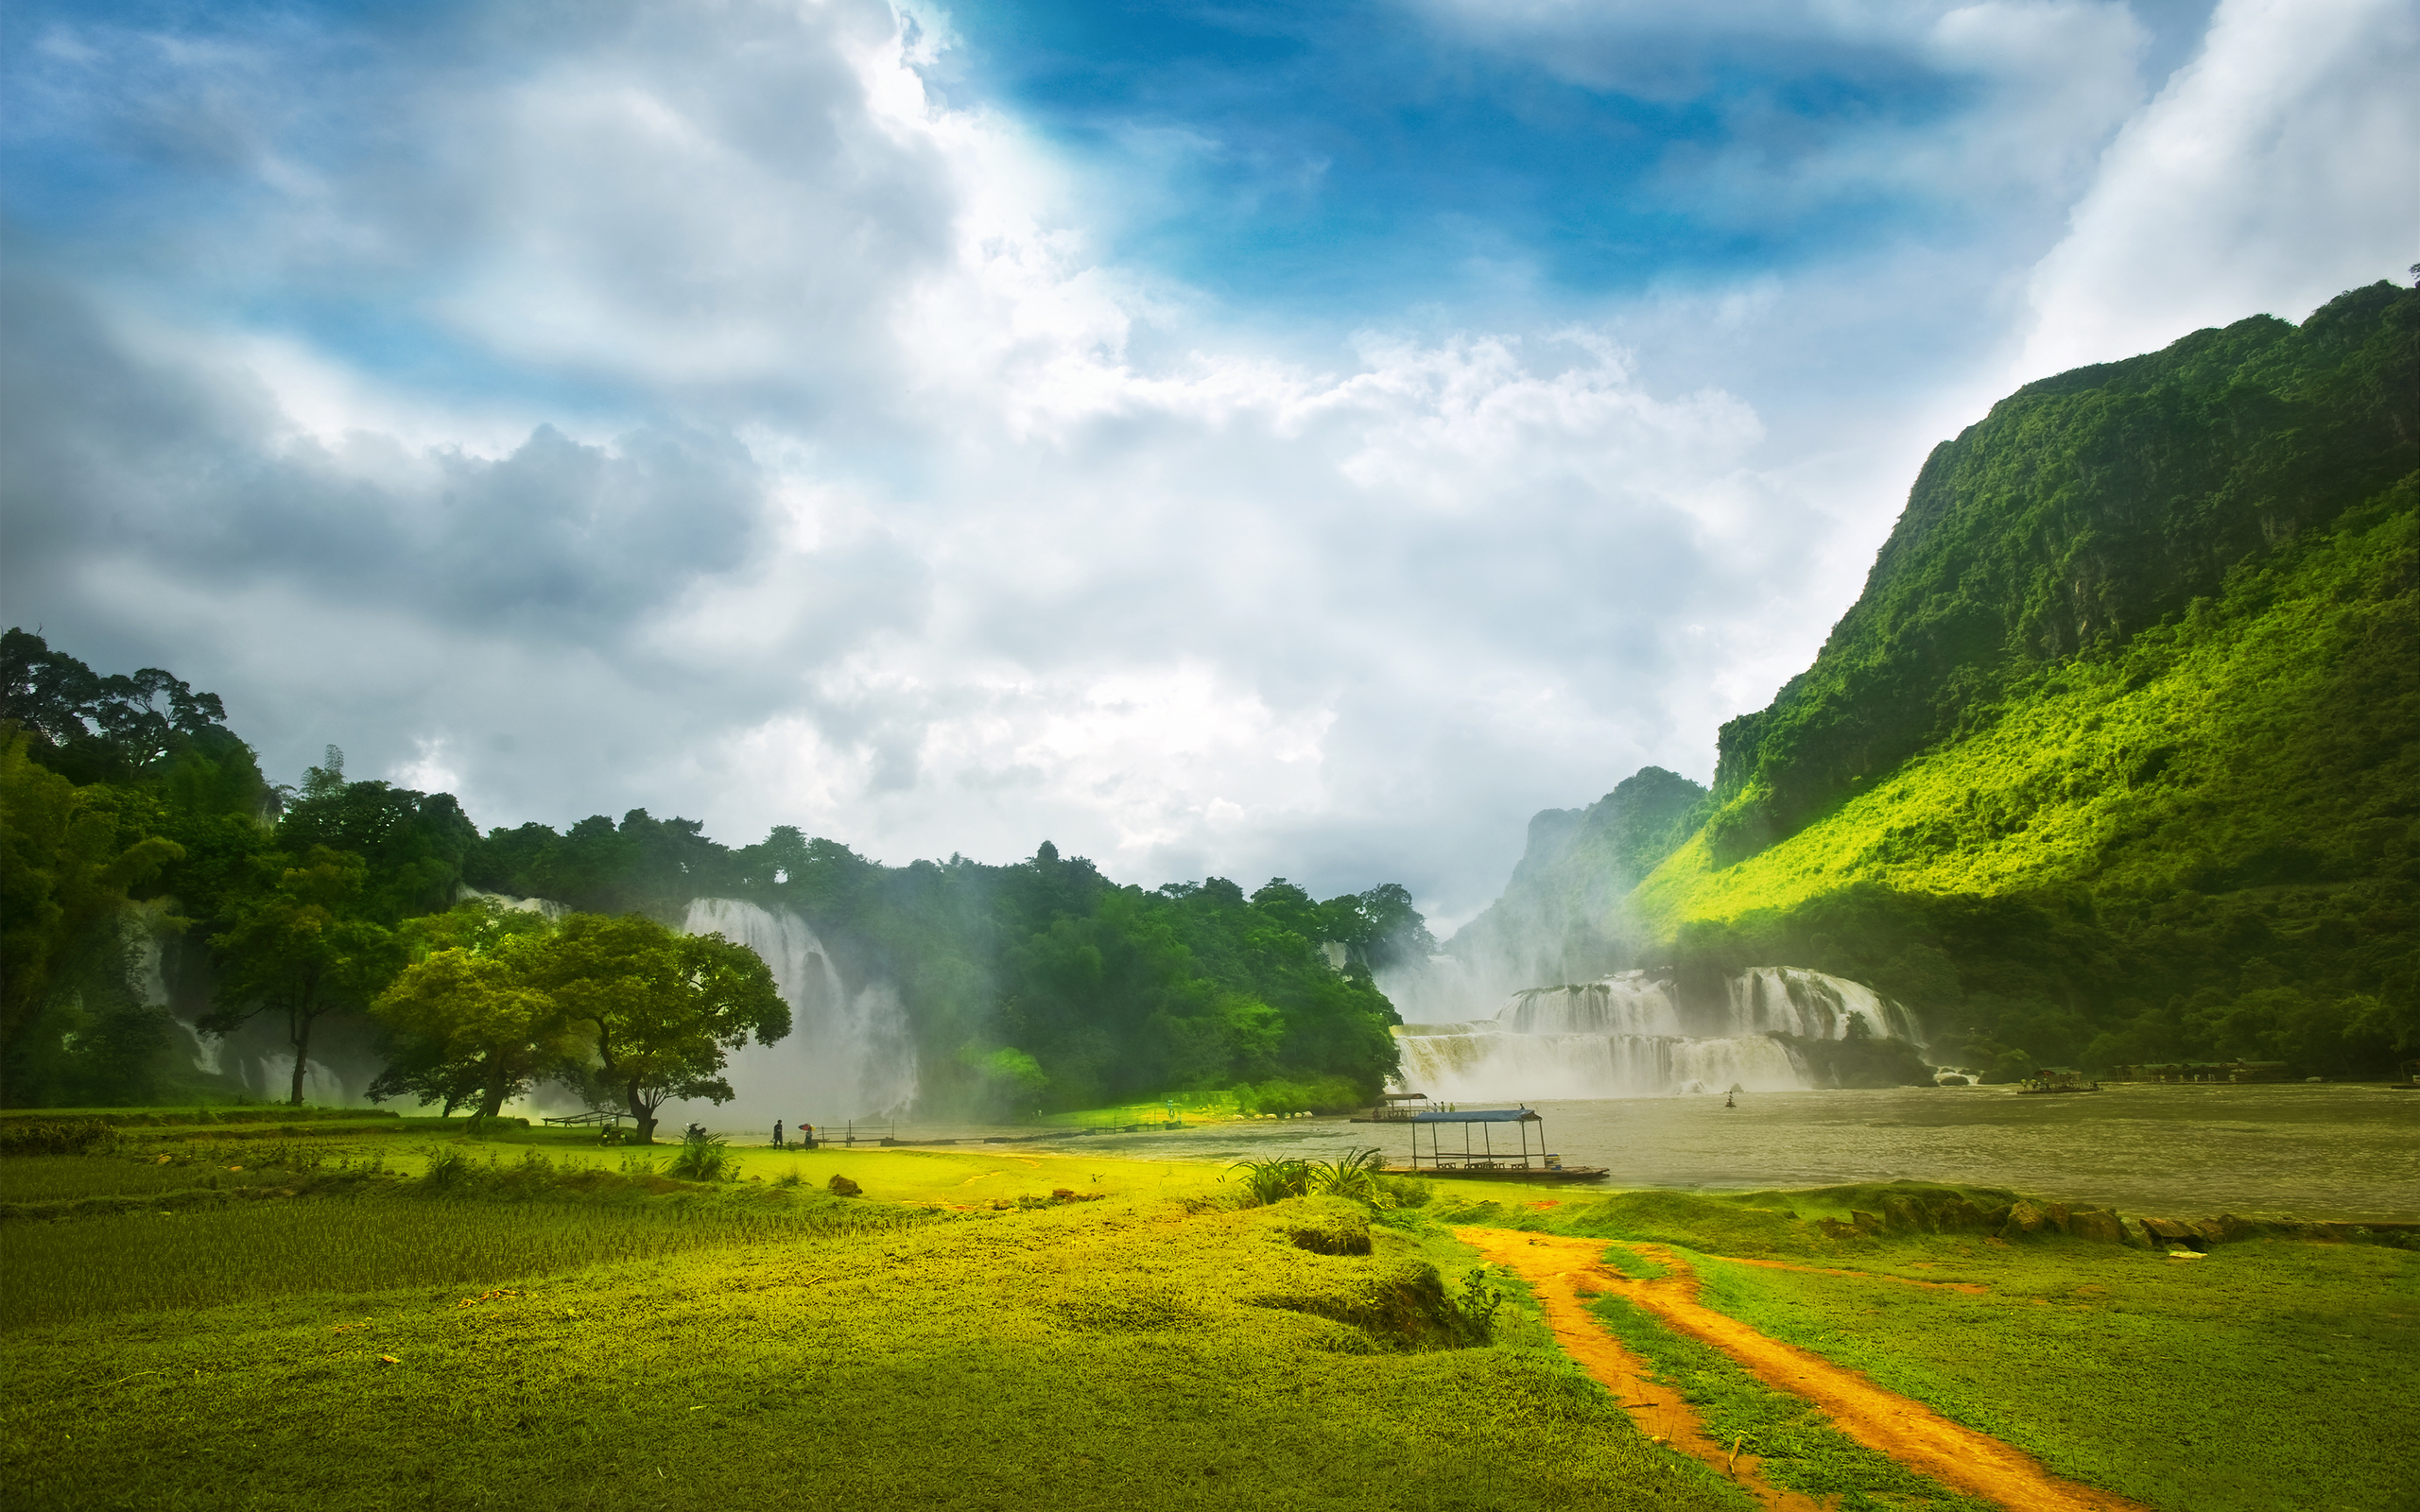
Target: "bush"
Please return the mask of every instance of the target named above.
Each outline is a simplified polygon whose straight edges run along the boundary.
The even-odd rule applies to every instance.
[[[1261,1205],[1308,1194],[1314,1178],[1314,1162],[1301,1159],[1271,1158],[1235,1162],[1229,1169],[1243,1171],[1242,1183],[1251,1203]]]
[[[1481,1265],[1473,1268],[1465,1274],[1460,1295],[1454,1298],[1454,1305],[1466,1336],[1473,1344],[1484,1344],[1492,1338],[1494,1318],[1508,1296],[1506,1287],[1491,1266]]]
[[[1346,1078],[1330,1076],[1297,1081],[1276,1080],[1240,1087],[1236,1091],[1236,1106],[1242,1112],[1268,1114],[1350,1112],[1369,1105],[1373,1099],[1369,1091]]]
[[[114,1147],[118,1136],[110,1125],[98,1118],[0,1124],[0,1156],[84,1154]]]
[[[827,1182],[827,1190],[835,1195],[842,1197],[855,1197],[861,1194],[862,1189],[859,1185],[846,1177],[835,1174]]]
[[[735,1179],[739,1161],[737,1156],[728,1148],[727,1142],[722,1136],[702,1136],[684,1141],[673,1157],[666,1174],[676,1178],[693,1181],[713,1181]]]

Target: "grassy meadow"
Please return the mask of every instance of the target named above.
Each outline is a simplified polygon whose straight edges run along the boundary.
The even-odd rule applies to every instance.
[[[2246,1242],[2195,1261],[2066,1240],[2006,1246],[1970,1234],[1853,1233],[1817,1221],[1886,1206],[1893,1188],[1716,1196],[1663,1192],[1591,1194],[1436,1182],[1420,1208],[1378,1211],[1334,1195],[1241,1207],[1238,1182],[1216,1167],[1006,1149],[740,1151],[725,1180],[673,1179],[670,1148],[612,1149],[565,1131],[506,1129],[479,1142],[430,1120],[370,1135],[361,1122],[303,1118],[265,1125],[130,1125],[95,1153],[0,1159],[0,1357],[12,1388],[0,1408],[0,1470],[13,1504],[51,1508],[846,1506],[1748,1508],[1746,1493],[1652,1441],[1557,1349],[1522,1288],[1453,1238],[1450,1224],[1536,1228],[1602,1238],[1617,1269],[1652,1270],[1644,1241],[1683,1249],[1721,1309],[2031,1451],[2063,1472],[2163,1508],[2399,1506],[2389,1436],[2413,1397],[2417,1256],[2389,1247]],[[1605,1297],[1607,1322],[1694,1399],[1718,1433],[1749,1435],[1772,1475],[1841,1506],[1962,1509],[1965,1503],[1845,1440],[1808,1407]],[[1904,1285],[1912,1279],[1974,1282],[1979,1295]]]
[[[49,1507],[482,1507],[844,1506],[1741,1507],[1745,1501],[1705,1470],[1646,1441],[1512,1298],[1481,1333],[1462,1287],[1472,1258],[1437,1225],[1326,1197],[1237,1210],[1215,1168],[1047,1155],[893,1151],[743,1152],[737,1180],[690,1184],[644,1169],[672,1152],[600,1150],[534,1131],[488,1143],[299,1137],[237,1144],[161,1128],[107,1153],[0,1160],[0,1265],[12,1281],[0,1344],[12,1389],[0,1415],[1,1472],[21,1504]],[[856,1199],[827,1194],[836,1174],[863,1187]]]

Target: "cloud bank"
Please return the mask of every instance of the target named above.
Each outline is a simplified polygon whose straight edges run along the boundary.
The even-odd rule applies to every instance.
[[[2165,85],[2144,72],[2176,35],[2122,6],[2057,3],[1866,11],[1793,8],[1692,37],[1642,10],[1407,11],[1436,36],[1624,111],[1692,109],[1729,124],[1669,137],[1616,185],[1662,247],[1601,288],[1503,273],[1571,261],[1510,216],[1499,264],[1368,287],[1312,315],[1195,277],[1202,262],[1244,256],[1196,206],[1184,255],[1136,251],[1132,202],[1185,203],[1190,180],[1149,153],[1109,161],[1053,134],[1050,112],[985,94],[947,18],[834,3],[478,8],[386,23],[298,11],[182,32],[147,14],[36,13],[9,57],[15,94],[0,445],[10,615],[100,666],[161,663],[216,692],[282,775],[337,741],[362,770],[458,792],[483,824],[677,810],[735,843],[791,822],[893,861],[957,851],[1000,861],[1050,838],[1129,880],[1288,874],[1324,893],[1400,878],[1450,919],[1492,897],[1533,809],[1588,799],[1643,763],[1707,775],[1714,725],[1770,696],[1848,602],[1926,445],[1989,400],[2008,365],[2180,334],[2172,313],[2335,290],[2294,249],[2411,231],[2344,164],[2312,167],[2330,129],[2377,165],[2415,134],[2391,86],[2402,12],[2345,3],[2324,26],[2230,3]],[[1665,248],[1676,215],[1714,243],[1752,226],[1850,225],[1862,204],[1890,232],[1814,236],[1748,271]],[[2145,314],[2146,224],[2239,228]],[[2181,188],[2173,157],[2239,106],[2254,117]],[[1892,109],[1806,104],[1818,77]],[[2290,194],[2291,226],[2253,215],[2266,184]],[[1726,94],[1724,60],[1762,80]]]

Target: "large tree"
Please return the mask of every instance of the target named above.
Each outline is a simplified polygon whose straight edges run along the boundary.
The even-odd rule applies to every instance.
[[[372,1009],[395,1036],[389,1067],[371,1086],[373,1098],[415,1093],[421,1103],[441,1102],[449,1115],[457,1106],[475,1103],[479,1118],[489,1118],[575,1053],[577,1038],[566,1010],[539,982],[547,974],[555,926],[541,914],[505,909],[491,900],[475,898],[441,915],[411,920],[403,931],[418,956],[377,999]]]
[[[222,973],[213,1007],[199,1024],[205,1033],[225,1036],[262,1012],[282,1016],[294,1055],[290,1102],[302,1105],[313,1027],[329,1013],[367,1009],[405,963],[404,946],[395,934],[364,914],[369,870],[360,856],[316,846],[301,858],[274,855],[260,864],[267,885],[232,905],[232,925],[211,939]]]
[[[641,1143],[651,1141],[662,1103],[677,1098],[728,1102],[735,1093],[721,1074],[729,1055],[751,1038],[769,1046],[789,1033],[791,1017],[767,964],[749,948],[715,935],[686,936],[640,915],[614,918],[578,914],[567,917],[548,943],[534,985],[549,992],[585,1040],[588,1067],[596,1078],[617,1089],[637,1124]]]

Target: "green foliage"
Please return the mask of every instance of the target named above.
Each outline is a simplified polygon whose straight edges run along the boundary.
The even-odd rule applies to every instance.
[[[232,923],[210,940],[221,971],[212,1011],[200,1022],[202,1032],[224,1036],[264,1012],[282,1019],[294,1056],[290,1103],[302,1106],[314,1028],[333,1012],[365,1011],[404,965],[404,947],[393,932],[367,916],[370,871],[359,856],[317,846],[300,859],[275,855],[262,859],[265,888],[234,905]]]
[[[12,1120],[0,1125],[0,1156],[78,1155],[113,1146],[118,1136],[114,1127],[101,1119],[88,1118],[60,1120]]]
[[[1493,1336],[1497,1314],[1510,1295],[1506,1275],[1497,1267],[1481,1265],[1471,1268],[1464,1276],[1454,1303],[1464,1336],[1474,1343],[1485,1343]]]
[[[2414,468],[2411,410],[2420,387],[2420,294],[2383,283],[2342,295],[2298,328],[2264,316],[2196,334],[2157,353],[2073,371],[2026,387],[1928,459],[1862,593],[1809,669],[1786,686],[1768,709],[1724,726],[1706,849],[1715,866],[1727,866],[1792,834],[1972,719],[2015,679],[2104,644],[2121,644],[2220,590],[2231,570],[2375,497]]]
[[[0,724],[0,1092],[18,1105],[112,1099],[124,1092],[148,1092],[147,1074],[165,1038],[164,1025],[131,993],[126,923],[130,892],[181,854],[176,844],[146,830],[148,806],[135,794],[106,788],[81,787],[34,763],[26,734]]]
[[[651,1140],[662,1103],[676,1098],[727,1102],[735,1094],[720,1074],[729,1055],[752,1038],[761,1045],[779,1041],[791,1028],[790,1013],[762,958],[717,934],[685,936],[641,916],[611,919],[577,914],[567,917],[531,951],[526,984],[558,1008],[600,1080],[619,1089],[644,1144]]]
[[[2036,1065],[2247,1058],[2288,1062],[2290,1075],[2376,1076],[2420,1049],[2420,450],[2395,419],[2420,401],[2413,355],[2420,295],[2382,288],[2349,293],[2297,330],[2266,320],[2197,335],[2167,352],[2029,387],[1932,460],[1862,597],[1816,662],[1766,711],[1726,730],[1720,811],[1634,893],[1631,907],[1658,936],[1647,962],[1702,972],[1788,960],[1871,983],[1926,1019],[1936,1056],[2010,1080]]]
[[[504,1104],[583,1051],[565,1007],[539,984],[547,979],[554,925],[539,913],[506,911],[490,900],[473,899],[443,914],[413,920],[405,936],[422,954],[378,997],[372,1009],[395,1036],[389,1065],[370,1088],[374,1099],[411,1093],[424,1105],[440,1101],[449,1115],[457,1106],[475,1105],[481,1119],[495,1117]]]
[[[678,1147],[666,1168],[666,1175],[682,1180],[711,1182],[736,1178],[739,1163],[738,1156],[728,1147],[728,1141],[718,1134],[689,1137]]]
[[[1241,1184],[1244,1194],[1252,1204],[1264,1205],[1308,1194],[1314,1180],[1314,1162],[1305,1159],[1274,1157],[1240,1160],[1228,1169],[1242,1172]]]
[[[1405,890],[1391,885],[1321,902],[1279,878],[1249,897],[1224,878],[1146,890],[1109,883],[1088,860],[1063,857],[1046,841],[1023,864],[992,868],[959,858],[889,868],[784,826],[760,844],[733,850],[704,837],[696,823],[632,811],[617,825],[600,815],[560,834],[540,825],[491,833],[464,864],[467,881],[503,893],[551,898],[585,909],[633,909],[669,919],[694,896],[740,896],[797,911],[818,930],[846,977],[895,985],[919,1037],[929,1107],[994,1118],[1153,1100],[1165,1094],[1275,1082],[1308,1095],[1301,1107],[1365,1104],[1394,1069],[1393,1012],[1370,977],[1372,967],[1434,948]],[[1334,966],[1322,946],[1338,947],[1345,964]]]
[[[369,873],[368,907],[372,916],[389,924],[413,915],[445,908],[453,900],[468,852],[478,841],[478,833],[450,794],[427,795],[374,781],[350,782],[344,778],[342,750],[330,745],[323,765],[307,769],[301,792],[288,803],[275,833],[280,848],[298,852],[323,848],[361,856]]]

